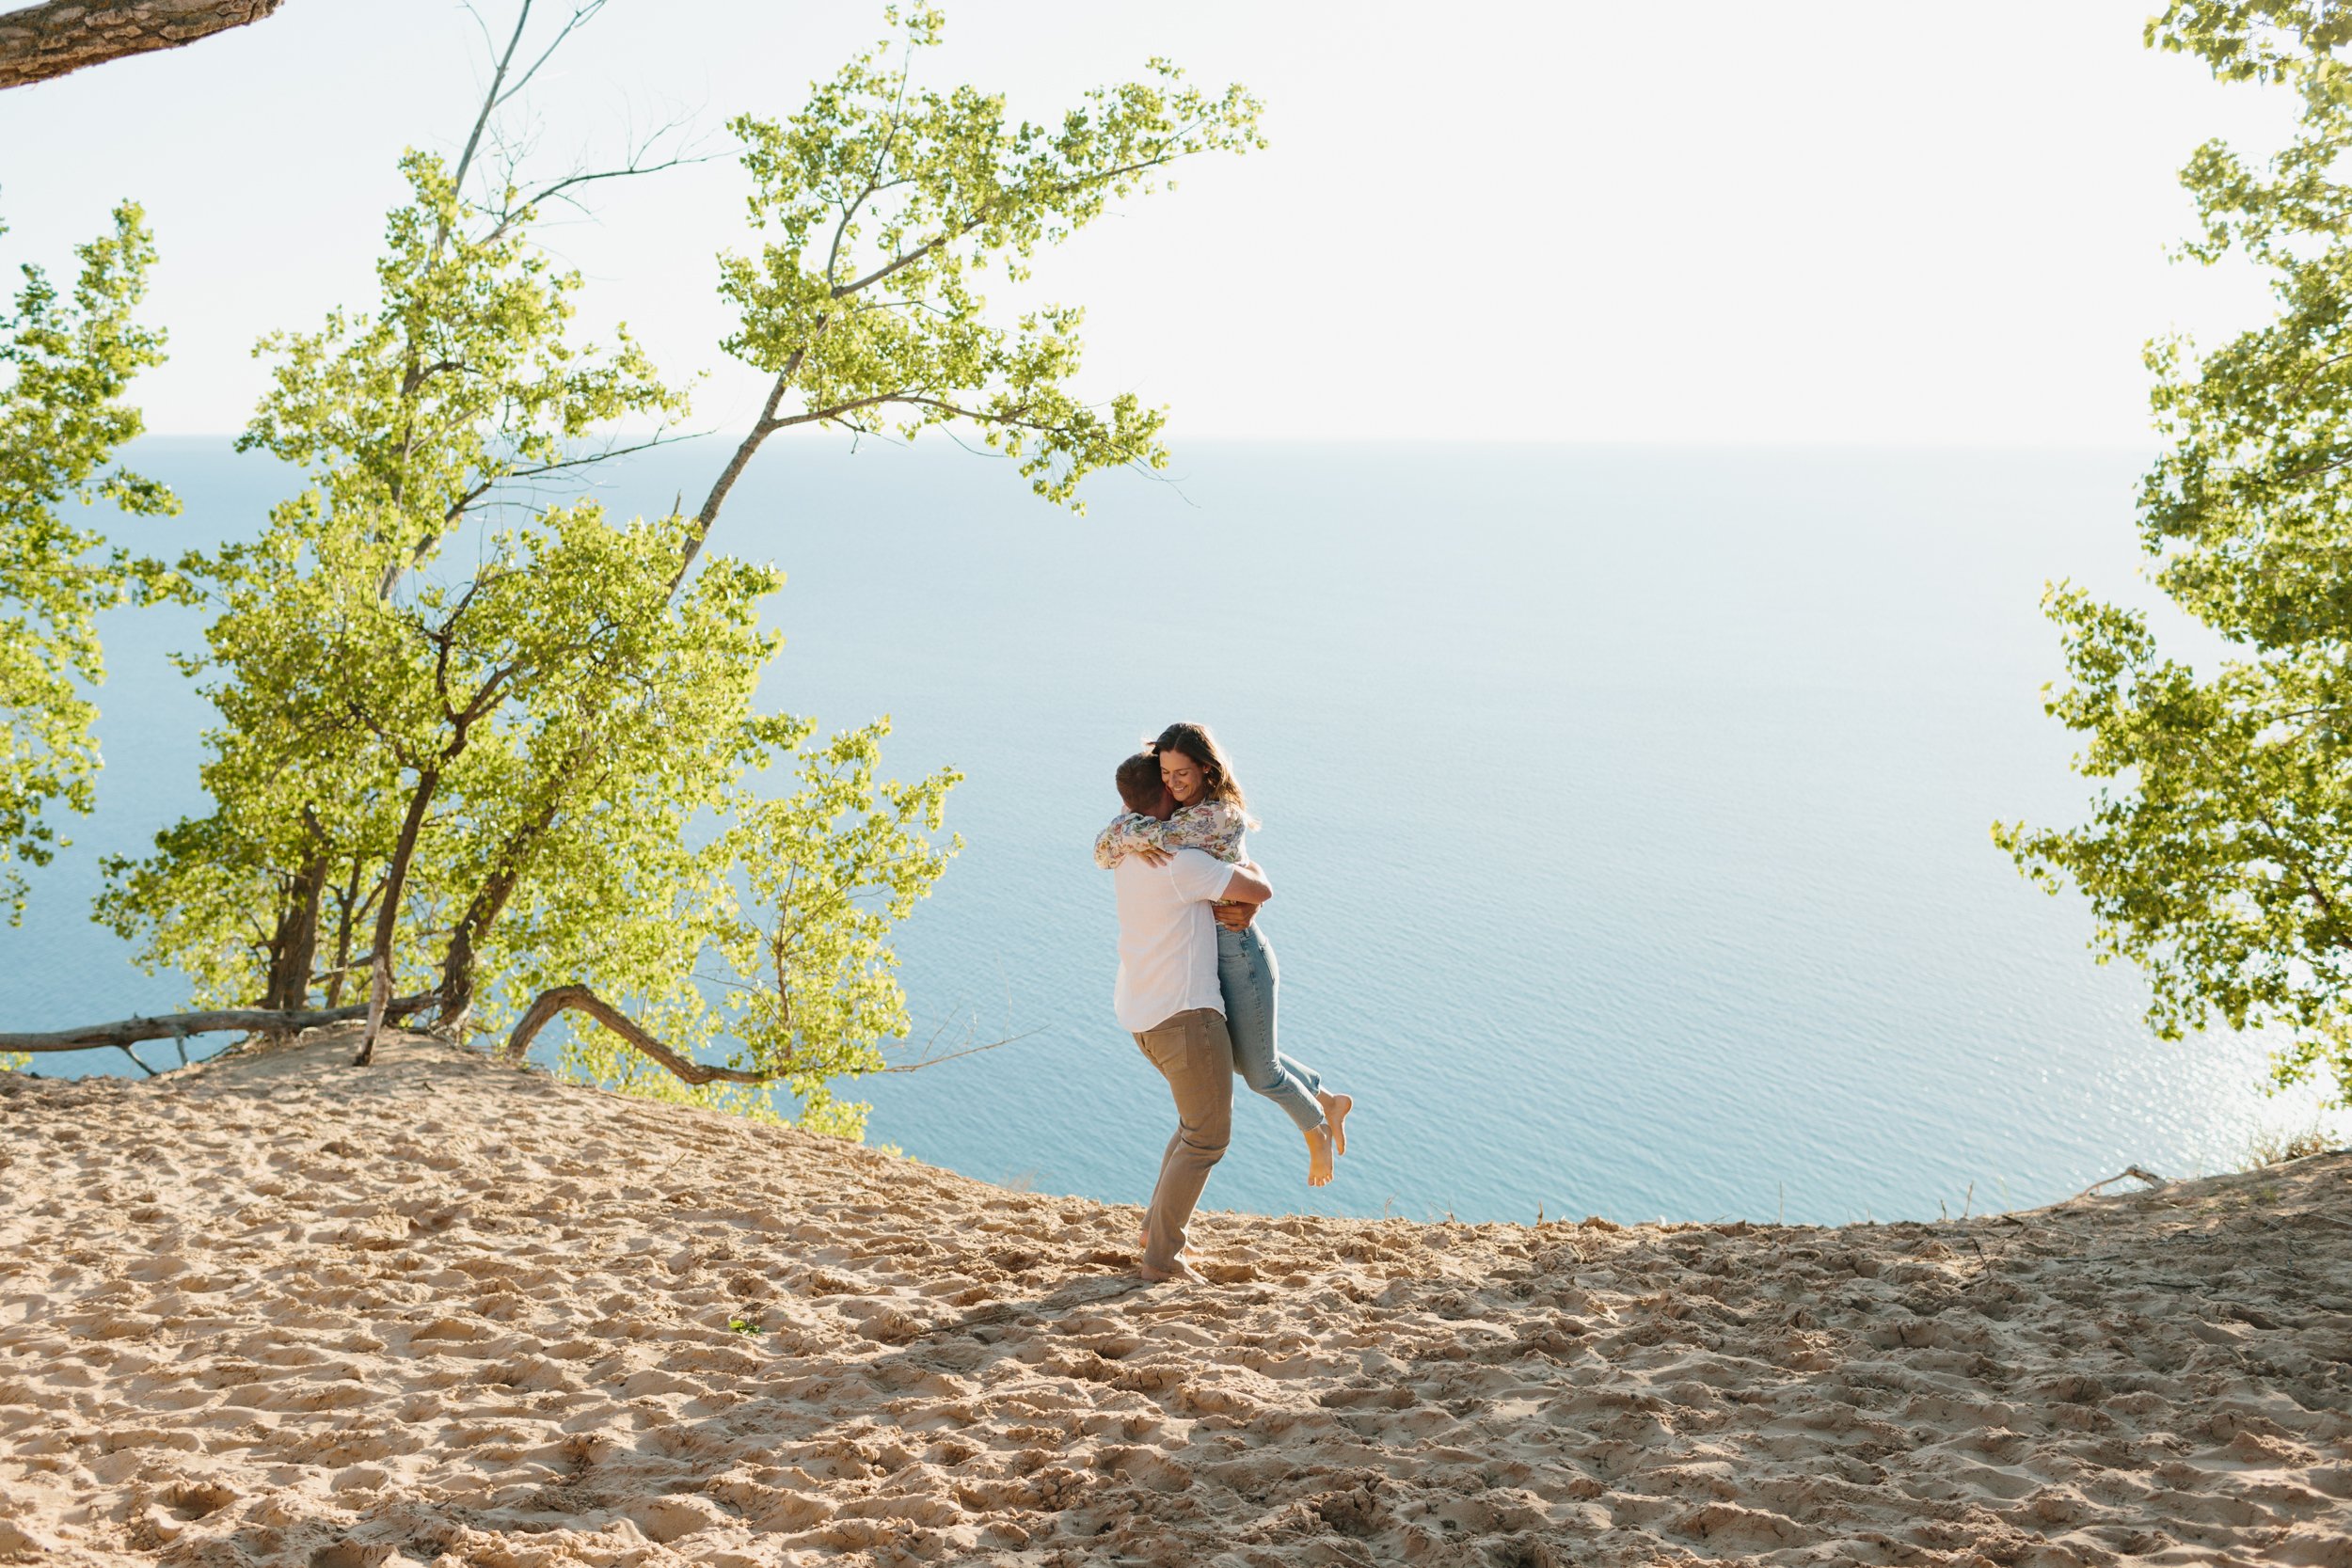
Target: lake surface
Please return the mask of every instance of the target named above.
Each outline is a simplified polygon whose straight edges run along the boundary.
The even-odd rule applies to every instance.
[[[893,770],[963,769],[949,818],[969,843],[899,942],[919,1043],[1023,1037],[992,1053],[854,1086],[875,1104],[868,1138],[989,1180],[1140,1202],[1172,1120],[1163,1085],[1111,1019],[1111,890],[1088,847],[1116,806],[1109,773],[1138,738],[1181,717],[1215,726],[1265,825],[1251,842],[1279,891],[1263,922],[1282,966],[1282,1044],[1359,1101],[1339,1182],[1311,1193],[1298,1135],[1269,1102],[1238,1094],[1233,1147],[1206,1195],[1211,1207],[1362,1214],[1880,1220],[2049,1202],[2134,1163],[2170,1175],[2235,1165],[2256,1129],[2311,1126],[2315,1097],[2265,1098],[2257,1039],[2153,1040],[2136,974],[2091,963],[2084,907],[2033,891],[1988,840],[1995,817],[2071,820],[2088,795],[2038,691],[2058,666],[2037,603],[2044,579],[2066,576],[2142,603],[2130,506],[2140,453],[1193,444],[1171,481],[1102,477],[1081,519],[1037,502],[1009,465],[939,442],[847,451],[823,440],[771,445],[733,497],[712,547],[786,566],[771,619],[789,637],[762,701],[837,728],[891,713]],[[208,712],[162,657],[198,641],[190,613],[110,615],[100,813],[36,884],[26,927],[0,933],[0,1020],[43,1029],[179,1006],[183,993],[85,919],[101,853],[135,851],[173,816],[199,808],[197,737]],[[120,529],[144,548],[248,532],[286,475],[219,442],[152,440],[136,461],[181,491],[184,515]],[[638,458],[601,493],[629,512],[700,494],[723,453],[711,444]],[[44,1061],[41,1070],[128,1071],[118,1053]]]

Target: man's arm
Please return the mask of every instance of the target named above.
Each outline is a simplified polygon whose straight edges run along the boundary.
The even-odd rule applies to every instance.
[[[1230,904],[1252,910],[1273,895],[1271,886],[1252,863],[1232,864],[1218,861],[1201,849],[1186,847],[1176,849],[1167,872],[1177,894],[1184,899],[1204,901],[1216,906]]]
[[[1216,902],[1240,903],[1255,906],[1263,904],[1273,896],[1273,888],[1253,865],[1236,866]]]

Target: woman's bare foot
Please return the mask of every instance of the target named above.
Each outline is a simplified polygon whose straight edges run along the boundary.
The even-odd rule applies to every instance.
[[[1209,1281],[1181,1259],[1177,1259],[1168,1270],[1158,1270],[1147,1264],[1139,1264],[1137,1270],[1139,1276],[1149,1283],[1173,1282],[1206,1286]]]
[[[1307,1183],[1311,1187],[1318,1187],[1331,1182],[1334,1173],[1335,1142],[1332,1128],[1327,1124],[1306,1132],[1305,1136],[1310,1151],[1310,1170]]]
[[[1353,1107],[1352,1098],[1347,1095],[1318,1091],[1317,1097],[1330,1132],[1334,1154],[1343,1155],[1347,1151],[1343,1121]]]

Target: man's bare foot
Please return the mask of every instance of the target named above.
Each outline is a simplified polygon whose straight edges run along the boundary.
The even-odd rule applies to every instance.
[[[1156,1269],[1147,1264],[1139,1264],[1137,1270],[1139,1276],[1149,1283],[1173,1282],[1199,1285],[1211,1283],[1183,1259],[1177,1259],[1168,1270]]]
[[[1347,1095],[1318,1091],[1317,1097],[1330,1132],[1335,1155],[1344,1155],[1346,1151],[1344,1121],[1352,1107],[1352,1098]]]
[[[1319,1187],[1331,1182],[1334,1173],[1335,1142],[1331,1129],[1327,1123],[1304,1133],[1310,1151],[1310,1169],[1307,1183],[1311,1187]]]

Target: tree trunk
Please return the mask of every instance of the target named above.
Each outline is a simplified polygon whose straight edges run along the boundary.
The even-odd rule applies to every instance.
[[[308,1003],[316,952],[320,907],[330,860],[314,815],[305,807],[308,857],[288,883],[277,926],[269,943],[270,963],[261,1007],[280,1010],[300,1008]]]
[[[444,958],[441,987],[442,1006],[436,1027],[460,1039],[469,1023],[474,998],[474,974],[476,953],[472,934],[477,923],[476,911],[483,905],[484,895],[479,894],[453,932]],[[495,918],[495,912],[481,922],[485,925]]]
[[[0,12],[0,89],[31,84],[123,56],[174,47],[266,17],[278,9],[282,0],[49,0],[43,4]]]
[[[699,1064],[668,1047],[583,985],[550,988],[532,1001],[500,1053],[500,1060],[520,1064],[532,1038],[547,1023],[567,1008],[585,1013],[689,1084],[699,1085],[716,1080],[747,1084],[768,1083],[782,1075],[782,1069],[759,1072]]]
[[[374,929],[374,948],[371,958],[371,985],[366,1024],[353,1066],[371,1066],[373,1048],[391,995],[391,953],[399,907],[422,820],[437,789],[439,771],[437,767],[422,769],[410,801],[386,878]]]
[[[670,584],[671,596],[675,598],[733,486],[765,439],[780,427],[776,414],[806,351],[796,350],[772,383],[760,414],[718,477],[694,519],[694,525],[682,548],[680,561]],[[820,318],[816,330],[822,331],[825,318]]]
[[[540,840],[556,820],[564,790],[560,784],[537,812],[518,826],[500,848],[491,871],[457,923],[445,956],[439,992],[442,998],[441,1027],[462,1031],[469,1018],[474,996],[474,971],[479,945],[487,936],[508,902]],[[560,777],[567,782],[586,758],[588,748],[579,748]]]
[[[339,1007],[351,967],[351,941],[358,918],[365,911],[358,898],[358,886],[362,872],[361,863],[355,857],[348,884],[336,890],[338,916],[334,961],[326,978],[326,1006]]]

